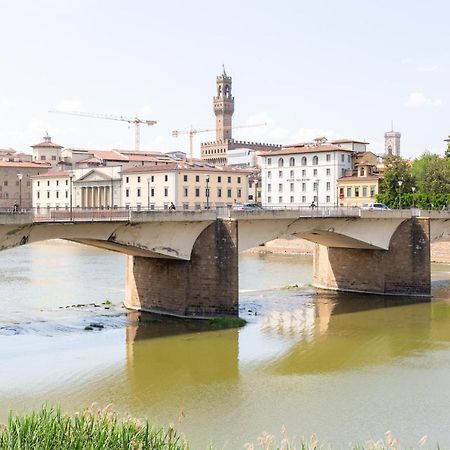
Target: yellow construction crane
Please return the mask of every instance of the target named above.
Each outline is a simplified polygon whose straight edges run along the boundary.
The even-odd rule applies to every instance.
[[[185,130],[181,131],[177,130],[172,131],[172,137],[179,137],[179,135],[185,134],[189,134],[189,159],[192,160],[193,156],[193,138],[195,134],[200,133],[211,132],[215,132],[217,129],[200,129],[198,130],[191,127],[189,130]],[[266,126],[266,123],[261,123],[257,124],[245,125],[240,126],[224,127],[224,129],[229,129],[248,128],[255,127]]]
[[[149,126],[154,126],[157,122],[153,120],[142,120],[136,117],[132,117],[118,116],[106,114],[96,114],[84,112],[68,111],[54,110],[50,110],[49,113],[55,113],[64,114],[103,119],[121,121],[129,123],[133,123],[135,126],[135,150],[140,150],[140,125],[145,124]]]

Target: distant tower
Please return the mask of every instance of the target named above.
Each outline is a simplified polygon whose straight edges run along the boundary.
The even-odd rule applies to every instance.
[[[216,78],[217,93],[213,100],[214,108],[214,112],[216,116],[216,140],[224,142],[228,140],[232,139],[232,116],[234,112],[234,98],[231,93],[232,85],[232,78],[226,74],[224,65],[223,67],[223,74]]]
[[[385,155],[391,155],[400,156],[400,143],[401,133],[393,130],[393,124],[391,127],[391,131],[389,131],[384,134],[385,140]]]

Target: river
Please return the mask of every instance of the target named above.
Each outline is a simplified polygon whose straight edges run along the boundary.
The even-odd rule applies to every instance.
[[[238,449],[267,431],[281,437],[280,430],[285,427],[290,437],[308,437],[315,433],[321,442],[346,447],[351,442],[382,438],[388,429],[405,445],[414,445],[426,434],[430,444],[439,443],[441,448],[450,446],[449,408],[450,398],[450,265],[434,265],[432,270],[434,299],[431,303],[409,303],[407,299],[317,292],[310,287],[312,276],[312,259],[306,256],[242,255],[240,263],[240,315],[249,322],[240,330],[201,331],[195,323],[181,324],[128,313],[120,306],[124,297],[125,259],[122,255],[62,241],[51,241],[0,252],[0,421],[6,420],[9,409],[20,412],[37,408],[44,403],[61,405],[66,411],[76,411],[95,402],[103,406],[112,403],[117,411],[147,418],[159,425],[173,424],[191,441],[193,449],[206,449],[211,442],[221,449]],[[297,289],[282,288],[297,283]]]

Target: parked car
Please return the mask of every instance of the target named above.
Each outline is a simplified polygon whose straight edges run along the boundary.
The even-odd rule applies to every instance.
[[[234,204],[233,207],[234,210],[241,210],[250,211],[261,210],[263,209],[259,204],[255,203],[245,203],[241,204]]]
[[[364,203],[361,207],[362,210],[391,210],[385,204],[381,203]]]

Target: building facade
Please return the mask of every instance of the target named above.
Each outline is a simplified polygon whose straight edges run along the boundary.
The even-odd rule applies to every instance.
[[[232,134],[233,127],[232,122],[232,116],[234,112],[234,98],[232,95],[232,78],[226,74],[225,69],[222,74],[216,78],[216,94],[213,99],[213,107],[216,120],[216,140],[212,142],[201,143],[201,159],[212,163],[225,165],[229,163],[227,155],[230,150],[244,148],[242,147],[255,151],[259,151],[280,150],[282,146],[269,144],[252,142],[238,141],[233,139]]]
[[[248,178],[250,174],[249,170],[224,167],[217,167],[202,163],[175,163],[164,167],[156,166],[130,167],[122,170],[122,198],[126,207],[156,209],[168,209],[172,202],[177,209],[197,209],[212,208],[246,202],[249,194],[248,185]]]
[[[49,163],[54,170],[60,164],[61,160],[61,155],[63,147],[59,145],[52,142],[50,137],[47,133],[44,137],[44,141],[38,144],[32,145],[32,157],[34,162]]]
[[[261,172],[262,194],[262,205],[268,207],[287,207],[291,206],[305,207],[310,206],[313,201],[316,206],[334,206],[338,205],[337,179],[345,175],[347,171],[352,169],[352,157],[353,151],[346,146],[342,147],[338,144],[329,143],[323,138],[318,138],[312,143],[303,143],[286,147],[279,151],[259,153],[262,160]]]

